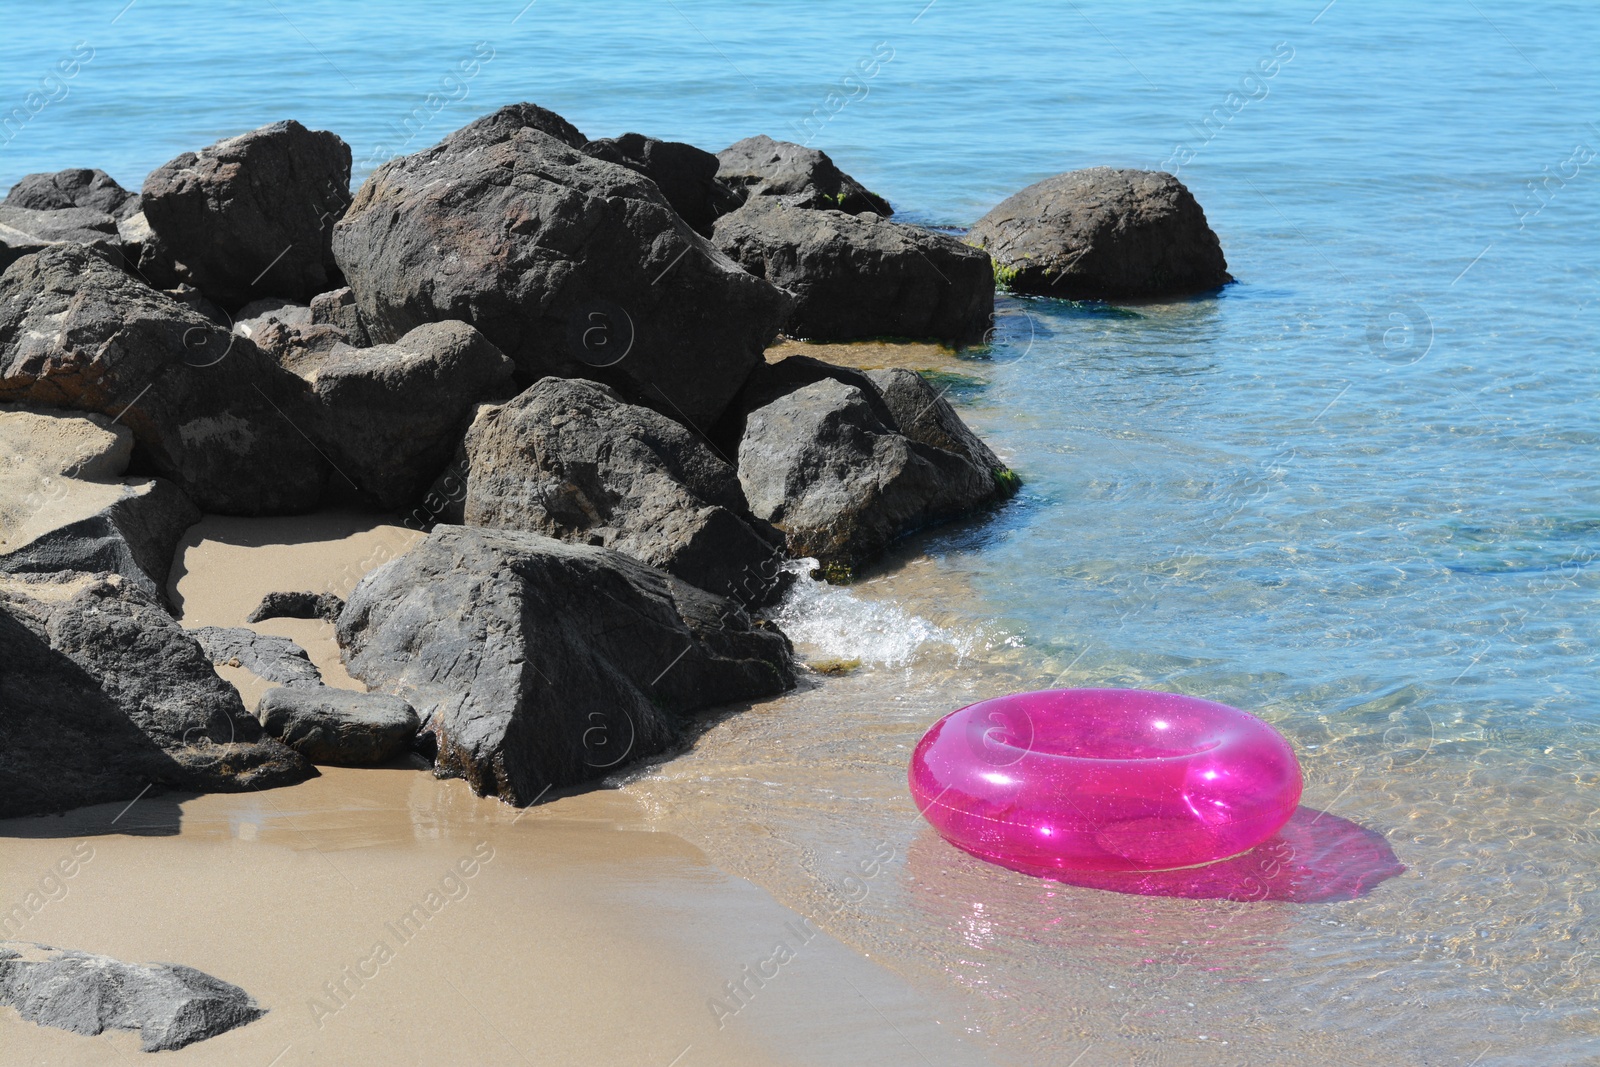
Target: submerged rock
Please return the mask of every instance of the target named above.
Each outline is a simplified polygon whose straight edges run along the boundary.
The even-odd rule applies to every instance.
[[[480,120],[426,151],[383,164],[366,180],[335,232],[334,249],[373,341],[394,341],[423,323],[458,318],[475,326],[517,364],[519,385],[547,376],[600,378],[634,400],[696,425],[711,425],[774,337],[788,305],[784,293],[741,270],[683,222],[653,182],[626,167],[601,160],[530,123],[555,128],[556,115],[522,104]]]
[[[319,618],[331,622],[336,621],[345,604],[340,597],[330,593],[292,592],[268,592],[245,620],[249,623],[257,623],[268,619],[281,617],[305,619]]]
[[[245,668],[266,681],[285,685],[294,684],[317,685],[321,683],[321,674],[304,649],[291,639],[277,635],[263,634],[246,627],[203,627],[190,631],[213,665]]]
[[[967,239],[993,256],[998,277],[1013,291],[1080,299],[1149,298],[1188,295],[1216,289],[1232,280],[1217,235],[1210,229],[1203,210],[1181,181],[1163,172],[1097,167],[1058,174],[1021,190],[990,211],[973,226]]]
[[[756,626],[736,603],[704,592],[616,551],[566,543],[528,532],[440,525],[413,549],[369,574],[352,593],[337,629],[351,675],[411,702],[438,740],[437,773],[463,776],[476,792],[520,804],[534,803],[549,788],[595,780],[623,764],[661,752],[678,740],[681,716],[698,708],[775,694],[794,684],[791,649],[783,634]]]
[[[789,142],[777,141],[763,134],[738,141],[717,154],[719,162],[718,178],[747,197],[776,197],[795,207],[836,209],[852,214],[871,212],[884,216],[893,214],[889,203],[840,170],[825,152]]]
[[[545,378],[506,404],[482,409],[466,436],[464,450],[470,468],[463,515],[468,525],[530,530],[571,542],[617,549],[708,591],[750,603],[766,602],[777,588],[782,553],[741,518],[747,510],[736,471],[682,425],[651,409],[626,403],[609,387],[588,381]]]
[[[152,172],[143,184],[141,207],[156,240],[146,245],[139,269],[160,285],[188,282],[225,307],[236,308],[259,297],[274,296],[303,302],[340,284],[330,245],[333,227],[349,202],[351,150],[335,133],[311,130],[289,119],[181,155]]]
[[[109,957],[26,942],[0,942],[0,1004],[15,1008],[25,1020],[91,1037],[108,1029],[139,1030],[142,1051],[153,1052],[180,1048],[248,1024],[266,1013],[243,989],[190,967],[170,963],[128,964]]]
[[[294,783],[315,773],[304,759],[275,740],[263,738],[260,724],[246,711],[235,689],[216,674],[197,642],[138,585],[118,575],[0,576],[0,754],[0,818],[59,811],[83,805],[135,798],[151,786],[185,790],[229,792]]]
[[[268,689],[257,703],[256,714],[266,731],[316,764],[350,766],[372,766],[387,762],[408,750],[419,728],[419,719],[412,706],[400,698],[380,693],[363,693],[323,686],[297,686]]]
[[[868,211],[855,216],[842,211],[798,209],[772,197],[754,197],[744,207],[717,220],[712,243],[747,270],[794,294],[795,304],[785,329],[788,334],[815,340],[842,341],[894,336],[964,344],[980,342],[993,316],[994,278],[989,256],[950,237],[916,227],[892,222]]]
[[[716,217],[740,207],[744,195],[717,178],[720,162],[717,156],[686,143],[664,141],[634,133],[628,133],[616,138],[607,138],[589,142],[583,146],[585,153],[625,166],[651,179],[679,216],[703,236],[710,237]]]

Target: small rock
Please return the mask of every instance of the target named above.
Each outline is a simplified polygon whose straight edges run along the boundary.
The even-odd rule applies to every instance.
[[[353,291],[346,286],[316,296],[310,302],[313,324],[332,326],[342,332],[346,343],[356,347],[368,347],[371,343],[364,325],[361,321]]]
[[[128,218],[139,210],[139,197],[121,186],[105,172],[98,169],[74,168],[52,173],[36,173],[27,175],[11,188],[4,201],[9,206],[44,211],[72,208],[87,208],[113,216],[119,220]]]
[[[246,627],[202,627],[189,631],[199,643],[212,664],[241,667],[268,681],[283,684],[320,684],[322,680],[320,672],[303,648],[287,637],[259,633]]]
[[[868,211],[884,216],[893,214],[889,203],[840,170],[826,153],[790,142],[776,141],[763,134],[738,141],[717,154],[719,168],[717,175],[722,181],[748,197],[762,196],[782,198],[784,202],[796,207],[837,209],[852,214]]]
[[[265,692],[257,703],[256,714],[268,734],[281,740],[317,765],[370,766],[382,764],[408,751],[420,725],[413,707],[400,698],[380,693],[363,693],[323,686],[274,688]]]
[[[329,593],[295,592],[269,592],[245,620],[251,624],[278,617],[309,619],[318,618],[332,622],[336,621],[344,606],[344,601],[336,595]]]

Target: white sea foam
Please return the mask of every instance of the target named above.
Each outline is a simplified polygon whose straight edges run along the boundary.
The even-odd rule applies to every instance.
[[[857,596],[852,590],[812,579],[809,573],[819,565],[814,558],[787,563],[796,580],[771,616],[808,659],[858,659],[865,665],[900,667],[930,652],[954,653],[959,658],[971,654],[978,642],[976,638],[936,624],[887,601],[876,601]]]

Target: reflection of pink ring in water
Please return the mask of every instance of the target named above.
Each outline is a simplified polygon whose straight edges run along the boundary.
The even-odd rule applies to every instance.
[[[1087,689],[1033,692],[995,698],[955,711],[930,728],[912,754],[909,777],[912,796],[925,817],[951,844],[1000,865],[1040,871],[1153,871],[1205,864],[1241,853],[1270,838],[1294,813],[1302,791],[1301,771],[1290,746],[1271,726],[1238,709],[1197,698],[1138,690]]]

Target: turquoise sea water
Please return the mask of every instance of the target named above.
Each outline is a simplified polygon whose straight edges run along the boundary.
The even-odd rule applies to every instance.
[[[972,357],[962,410],[1026,478],[1023,494],[996,517],[923,536],[855,597],[909,612],[883,636],[966,634],[967,658],[912,672],[886,653],[873,676],[838,683],[865,717],[890,690],[919,710],[900,715],[910,738],[975,677],[1001,670],[1031,684],[1145,684],[1191,692],[1261,711],[1302,748],[1310,802],[1385,834],[1409,873],[1338,909],[1286,919],[1288,955],[1336,952],[1339,965],[1284,972],[1313,989],[1316,1026],[1358,1042],[1369,1024],[1422,1063],[1585,1063],[1599,1056],[1600,843],[1600,626],[1599,417],[1600,231],[1600,6],[1585,4],[1112,4],[572,2],[353,5],[295,0],[211,4],[113,0],[8,9],[0,53],[0,185],[37,170],[99,165],[130,187],[173,154],[287,116],[346,137],[362,171],[388,154],[419,149],[478,114],[523,98],[557,110],[593,137],[635,130],[716,149],[757,131],[822,147],[914,222],[963,227],[1018,187],[1065,169],[1101,164],[1179,169],[1219,234],[1237,282],[1213,300],[1126,309],[1006,299],[997,345]],[[1093,1012],[1062,1030],[1039,1023],[1049,981],[1075,948],[1017,933],[984,980],[935,951],[919,956],[864,919],[853,933],[909,970],[982,991],[970,1027],[991,1035],[1014,1027],[1024,1052],[1066,1062],[1106,1020]],[[1246,1036],[1305,1026],[1286,997],[1280,1011],[1218,999],[1212,1024]],[[1184,1062],[1202,1030],[1173,1024],[1166,1046],[1128,1035],[1136,1062]],[[1018,891],[951,868],[947,896],[998,894],[990,909],[1025,911]],[[943,925],[907,890],[882,895],[885,923]],[[865,836],[876,818],[819,802],[813,819]],[[1131,898],[1093,894],[1095,923],[1127,924]],[[889,804],[893,760],[863,790]],[[1102,991],[1123,965],[1095,957]]]

